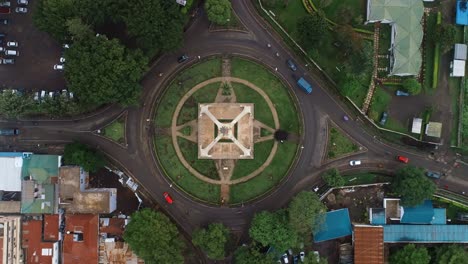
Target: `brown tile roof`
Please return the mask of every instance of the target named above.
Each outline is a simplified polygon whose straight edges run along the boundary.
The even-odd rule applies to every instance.
[[[29,221],[24,221],[22,227],[22,246],[24,250],[25,263],[31,264],[35,263],[42,264],[47,264],[52,263],[52,255],[43,254],[43,250],[54,249],[54,242],[42,242],[42,220],[31,220]],[[58,254],[58,251],[53,253]]]
[[[122,236],[125,229],[125,220],[127,219],[117,218],[101,218],[100,221],[100,233],[105,233],[109,235],[110,236]]]
[[[69,214],[65,216],[66,227],[63,242],[63,255],[62,253],[63,264],[98,263],[98,240],[99,216],[90,214],[79,214],[73,215]],[[82,237],[82,241],[76,241],[75,237]],[[69,235],[65,233],[70,232]]]
[[[354,228],[354,264],[384,264],[384,252],[383,231],[383,227],[377,226],[365,226],[356,225]]]
[[[43,234],[45,242],[46,241],[55,241],[59,240],[59,217],[58,213],[53,215],[44,215],[44,230]]]

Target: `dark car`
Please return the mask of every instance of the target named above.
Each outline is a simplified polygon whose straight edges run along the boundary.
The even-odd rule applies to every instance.
[[[1,60],[1,64],[15,64],[15,60],[10,58],[6,58],[8,59],[3,59]]]
[[[297,69],[297,67],[294,62],[290,59],[289,58],[286,62],[288,66],[291,70],[296,71]]]
[[[427,171],[426,174],[427,178],[428,177],[439,179],[441,176],[441,174],[437,172],[431,171]]]
[[[185,54],[184,54],[178,58],[178,62],[181,63],[182,63],[188,60],[190,58]]]
[[[384,123],[386,123],[388,118],[388,114],[387,112],[383,112],[382,115],[381,120],[380,118],[380,123],[382,126],[386,124]]]
[[[0,19],[0,24],[3,25],[8,25],[9,24],[9,20],[7,19]]]

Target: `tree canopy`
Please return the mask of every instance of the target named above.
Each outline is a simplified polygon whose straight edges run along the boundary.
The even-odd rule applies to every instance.
[[[298,20],[296,26],[299,34],[299,38],[303,44],[309,47],[317,47],[320,41],[323,37],[323,35],[327,29],[328,23],[323,17],[323,16],[317,13],[312,13],[314,14],[304,16]]]
[[[340,90],[343,95],[348,97],[354,94],[357,90],[362,89],[363,89],[363,86],[358,79],[353,76],[347,76],[343,82],[340,82]]]
[[[30,96],[22,96],[17,93],[13,93],[13,90],[7,89],[0,94],[0,113],[4,116],[8,118],[14,118],[19,117],[24,115],[27,111],[34,103]]]
[[[456,42],[456,36],[457,32],[456,30],[456,26],[452,24],[442,23],[438,25],[433,35],[433,38],[434,42],[439,42],[440,44],[441,51],[444,53],[448,51],[453,47]]]
[[[234,253],[234,264],[253,264],[251,263],[260,264],[271,264],[275,263],[272,256],[268,254],[264,254],[259,252],[257,248],[254,246],[250,247],[244,246],[240,246]]]
[[[84,170],[90,172],[95,172],[104,166],[104,159],[102,155],[98,152],[92,149],[88,146],[84,144],[78,142],[74,142],[66,145],[64,151],[63,160],[64,164],[71,165],[75,165],[83,167]]]
[[[430,261],[430,257],[426,248],[424,247],[417,247],[416,248],[414,244],[408,244],[402,249],[398,251],[390,256],[390,263],[393,264],[428,264]]]
[[[228,241],[229,237],[229,230],[221,223],[212,223],[205,229],[199,229],[195,230],[192,236],[192,241],[194,245],[202,248],[210,259],[214,259],[219,260],[224,259],[225,255],[225,246]]]
[[[292,231],[288,222],[287,214],[285,210],[281,210],[273,213],[266,211],[262,211],[256,214],[253,219],[249,231],[250,237],[254,240],[258,242],[263,246],[273,246],[278,252],[282,252],[286,250],[292,246],[296,244],[297,240],[296,232]]]
[[[326,212],[326,208],[324,204],[320,201],[318,196],[314,193],[310,191],[303,191],[298,194],[294,197],[290,203],[288,208],[289,216],[289,221],[291,228],[297,232],[300,237],[309,237],[313,232],[318,231],[320,226],[324,220],[324,213]]]
[[[306,264],[328,264],[328,263],[327,259],[322,257],[318,257],[318,256],[313,253],[315,252],[308,252],[306,256],[303,263]]]
[[[333,168],[322,174],[322,178],[329,186],[334,187],[340,187],[344,185],[345,181],[336,168]]]
[[[392,183],[391,188],[394,193],[402,197],[402,204],[406,206],[415,206],[420,204],[426,199],[430,198],[434,193],[436,189],[435,184],[425,176],[423,170],[419,168],[411,166],[407,166],[397,171]]]
[[[205,4],[204,6],[207,13],[208,19],[212,22],[219,25],[226,25],[229,21],[231,18],[231,2],[228,0],[206,0]]]
[[[468,253],[464,248],[463,246],[455,244],[451,244],[453,245],[443,245],[437,248],[436,251],[436,258],[435,263],[438,264],[468,264]]]
[[[184,260],[182,252],[185,246],[175,225],[164,214],[148,209],[143,209],[132,214],[130,223],[126,227],[124,235],[124,239],[130,246],[133,251],[147,263],[184,263]]]
[[[410,93],[410,94],[415,95],[419,94],[421,91],[421,83],[420,83],[414,78],[409,78],[404,81],[403,81],[402,85],[403,89]]]
[[[69,90],[73,91],[82,102],[98,105],[117,102],[126,105],[133,103],[138,97],[141,88],[139,82],[146,68],[147,60],[141,52],[132,52],[127,50],[115,39],[110,40],[103,36],[94,36],[76,41],[65,53],[65,57],[67,62],[65,69],[65,76],[68,84]]]

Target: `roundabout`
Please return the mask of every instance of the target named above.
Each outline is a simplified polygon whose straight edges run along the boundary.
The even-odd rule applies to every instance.
[[[265,67],[254,62],[236,57],[215,58],[200,62],[181,72],[168,86],[161,97],[155,111],[155,120],[157,133],[154,139],[155,152],[161,169],[170,180],[182,190],[193,198],[209,204],[226,205],[242,204],[264,195],[276,187],[288,173],[295,160],[299,145],[300,121],[297,115],[295,99],[279,79]],[[275,131],[280,129],[286,131],[292,140],[280,143],[274,139]]]

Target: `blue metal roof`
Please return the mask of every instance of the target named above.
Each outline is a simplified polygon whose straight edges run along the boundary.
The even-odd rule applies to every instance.
[[[371,208],[371,224],[376,225],[381,225],[386,224],[386,221],[385,208]]]
[[[21,152],[0,152],[0,157],[22,157],[23,155],[23,153]]]
[[[456,21],[456,24],[461,25],[468,25],[468,14],[467,3],[464,1],[459,1],[461,0],[457,1]]]
[[[432,221],[431,220],[431,224],[441,225],[441,224],[445,225],[446,223],[446,209],[444,208],[434,208],[434,217]]]
[[[411,242],[414,243],[468,243],[468,225],[403,225],[384,225],[384,243],[390,243]]]
[[[352,234],[352,228],[348,209],[346,208],[328,212],[326,214],[325,220],[321,227],[319,232],[315,233],[313,237],[315,242],[320,242],[334,239],[350,235]]]
[[[430,224],[433,219],[434,215],[434,210],[432,205],[432,201],[428,200],[425,200],[423,204],[413,207],[403,207],[403,215],[401,219],[400,223],[405,224]]]

